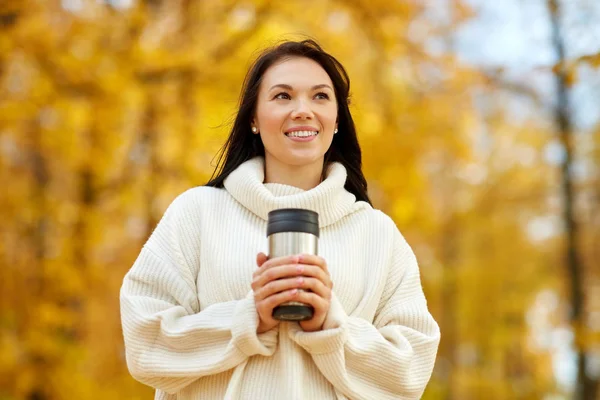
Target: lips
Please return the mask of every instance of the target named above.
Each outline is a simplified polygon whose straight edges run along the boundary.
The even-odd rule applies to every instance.
[[[289,137],[297,137],[302,138],[316,136],[320,133],[316,130],[296,130],[294,131],[285,132],[285,135]]]

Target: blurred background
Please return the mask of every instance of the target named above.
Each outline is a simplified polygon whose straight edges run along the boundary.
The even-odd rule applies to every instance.
[[[118,292],[123,278],[168,205],[182,190],[207,183],[233,118],[245,72],[260,50],[283,39],[314,38],[344,64],[351,76],[352,109],[363,150],[364,169],[375,206],[391,215],[417,254],[429,307],[443,331],[436,367],[423,399],[599,399],[600,355],[600,1],[596,0],[106,0],[0,0],[0,179],[4,186],[0,200],[0,400],[108,399],[152,399],[153,390],[133,380],[126,369],[120,321]]]

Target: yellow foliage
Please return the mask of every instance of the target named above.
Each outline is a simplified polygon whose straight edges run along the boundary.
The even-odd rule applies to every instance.
[[[438,363],[423,399],[453,398],[536,399],[554,393],[553,349],[537,347],[538,332],[551,336],[565,319],[561,311],[566,306],[557,199],[557,167],[545,161],[552,135],[545,110],[537,110],[538,117],[515,123],[500,94],[492,91],[487,75],[453,55],[428,53],[426,43],[441,28],[423,17],[427,6],[422,2],[377,0],[277,2],[255,0],[246,2],[192,1],[135,2],[131,8],[119,9],[101,1],[73,1],[69,11],[61,1],[22,1],[0,9],[0,79],[0,178],[6,187],[0,199],[0,301],[0,399],[142,399],[152,398],[152,390],[131,378],[125,365],[117,294],[123,277],[167,206],[184,189],[204,184],[212,173],[215,154],[224,141],[233,120],[245,72],[259,49],[286,39],[315,38],[347,68],[351,78],[351,106],[363,152],[364,169],[374,204],[392,217],[417,254],[427,298],[442,331]],[[587,221],[582,236],[589,288],[598,280],[598,225]],[[568,85],[578,84],[577,67],[582,62],[598,68],[600,57],[596,53],[554,68],[555,73],[563,73]],[[597,350],[600,335],[590,328],[579,327],[575,343],[588,350]],[[473,17],[475,12],[465,1],[451,1],[455,25]],[[557,306],[546,314],[537,299],[540,293],[555,293]],[[597,133],[593,147],[583,160],[596,167],[600,157]],[[597,196],[597,177],[580,201]],[[589,301],[587,313],[600,312],[600,302]],[[594,203],[582,211],[598,213]],[[479,103],[482,93],[490,104]]]

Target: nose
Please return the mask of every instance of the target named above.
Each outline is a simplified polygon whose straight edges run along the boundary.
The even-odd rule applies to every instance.
[[[309,119],[313,118],[313,114],[310,106],[307,101],[302,99],[298,99],[293,110],[291,114],[291,119]]]

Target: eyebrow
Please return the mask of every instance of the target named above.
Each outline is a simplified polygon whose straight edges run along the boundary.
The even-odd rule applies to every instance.
[[[275,84],[277,85],[273,85],[269,90],[271,90],[277,87],[283,88],[289,90],[293,90],[292,86],[291,86],[287,84]],[[311,90],[314,90],[324,88],[328,88],[333,91],[333,89],[330,85],[324,84],[319,84],[312,87]]]

